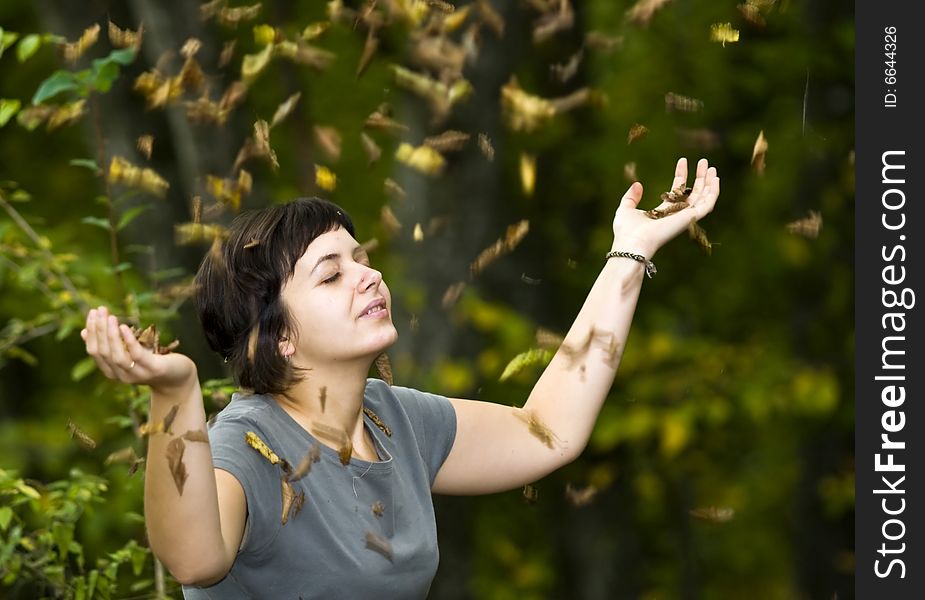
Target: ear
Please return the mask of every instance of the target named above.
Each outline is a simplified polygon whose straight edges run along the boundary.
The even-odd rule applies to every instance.
[[[287,359],[291,357],[295,352],[295,348],[289,338],[284,337],[280,339],[279,344],[279,351],[280,355]]]

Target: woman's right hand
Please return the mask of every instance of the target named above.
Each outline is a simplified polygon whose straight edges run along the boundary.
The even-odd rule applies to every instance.
[[[117,317],[110,314],[104,306],[89,311],[86,322],[86,328],[81,331],[81,336],[85,342],[87,352],[95,361],[99,368],[108,378],[126,383],[149,385],[155,392],[169,392],[181,389],[197,381],[197,374],[195,365],[189,357],[178,353],[159,354],[142,346],[127,325],[119,323]]]

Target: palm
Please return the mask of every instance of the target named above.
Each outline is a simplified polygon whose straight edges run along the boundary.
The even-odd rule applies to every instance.
[[[651,218],[644,211],[637,208],[642,196],[643,189],[641,183],[634,183],[625,194],[616,212],[613,223],[614,239],[613,249],[640,253],[648,258],[652,257],[660,247],[686,229],[692,220],[698,221],[712,211],[719,193],[719,179],[715,168],[709,167],[707,160],[701,159],[698,163],[695,181],[687,201],[689,206],[677,212],[658,219]],[[687,179],[687,161],[683,158],[678,161],[670,190],[686,185]],[[665,201],[657,208],[661,211],[672,203]]]

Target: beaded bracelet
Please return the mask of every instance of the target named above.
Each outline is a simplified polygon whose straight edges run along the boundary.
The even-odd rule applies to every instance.
[[[645,268],[645,273],[651,279],[657,272],[655,264],[641,255],[622,251],[611,251],[605,255],[605,260],[614,257],[621,257],[628,258],[644,264]]]

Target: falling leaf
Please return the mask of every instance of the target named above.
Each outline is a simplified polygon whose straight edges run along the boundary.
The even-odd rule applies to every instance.
[[[387,194],[400,200],[404,200],[407,196],[406,191],[396,182],[390,178],[386,178],[384,181],[384,189]],[[400,229],[400,223],[395,219],[394,219],[394,214],[391,215],[394,220],[394,222]]]
[[[446,310],[448,310],[455,305],[467,284],[463,281],[459,281],[449,286],[442,296],[441,306]]]
[[[490,139],[486,133],[479,133],[478,138],[478,144],[480,150],[487,160],[493,161],[495,156],[495,151]]]
[[[491,246],[482,251],[478,257],[470,265],[470,276],[475,277],[489,265],[502,255],[511,251],[516,247],[529,231],[529,220],[523,220],[515,224],[508,226],[504,238],[498,240]]]
[[[219,102],[219,106],[224,110],[229,110],[235,107],[243,100],[246,95],[247,89],[247,85],[241,81],[233,81],[227,88]]]
[[[710,40],[721,42],[724,48],[727,42],[731,43],[739,41],[739,36],[740,32],[732,27],[731,23],[716,23],[711,25],[710,32]]]
[[[60,105],[55,107],[48,116],[46,126],[47,131],[51,131],[61,126],[72,123],[86,114],[86,100],[82,99],[76,101]]]
[[[714,523],[726,523],[732,520],[735,513],[734,509],[727,507],[721,507],[710,506],[694,508],[689,510],[689,514],[694,517],[703,520]]]
[[[217,22],[224,26],[232,28],[237,27],[240,22],[245,21],[249,21],[255,19],[259,13],[261,6],[260,2],[249,6],[231,7],[223,6],[216,11]]]
[[[258,45],[262,46],[274,43],[282,40],[282,34],[277,29],[270,25],[266,24],[260,24],[253,27],[254,40]]]
[[[340,446],[338,452],[341,464],[346,465],[349,463],[352,452],[352,444],[346,432],[342,429],[319,422],[314,422],[310,432],[319,438]]]
[[[160,334],[156,326],[152,324],[142,330],[134,326],[131,327],[131,331],[138,340],[139,344],[157,354],[167,354],[180,344],[175,340],[165,346],[160,344]]]
[[[382,379],[389,385],[393,385],[393,381],[391,364],[388,356],[386,353],[382,353],[375,359],[375,364],[377,371]]]
[[[337,182],[336,174],[333,171],[326,167],[315,164],[315,184],[320,188],[331,193],[335,190]]]
[[[771,8],[776,2],[776,0],[748,0],[744,3],[738,4],[737,8],[742,16],[749,22],[755,26],[762,27],[766,26],[765,12]]]
[[[72,439],[74,439],[84,448],[90,450],[94,449],[97,444],[89,435],[80,428],[70,419],[67,419],[66,427]]]
[[[361,132],[361,140],[362,146],[368,157],[368,165],[371,165],[379,160],[382,152],[380,148],[371,137],[364,132]]]
[[[627,136],[627,144],[631,144],[631,143],[644,137],[648,132],[648,128],[641,124],[636,123],[631,127],[629,132]]]
[[[163,431],[166,433],[172,433],[171,427],[178,413],[180,406],[179,404],[174,404],[165,416],[163,420]]]
[[[609,52],[621,46],[623,42],[622,36],[611,36],[599,31],[589,31],[585,36],[585,47],[602,52]]]
[[[692,240],[694,240],[709,256],[711,253],[712,245],[708,239],[705,230],[697,224],[696,220],[692,218],[688,226],[688,232]]]
[[[97,42],[101,28],[99,24],[94,24],[83,32],[78,40],[73,43],[65,43],[63,47],[63,52],[65,61],[73,65],[83,55],[86,50]]]
[[[367,33],[367,34],[363,50],[356,69],[356,76],[358,77],[362,75],[371,62],[379,46],[379,39],[376,33],[377,29],[375,27],[371,27]]]
[[[423,144],[443,153],[462,150],[468,142],[470,135],[460,131],[452,130],[448,130],[438,135],[425,138]]]
[[[822,227],[822,220],[821,213],[814,211],[810,211],[808,216],[787,224],[786,228],[789,233],[799,235],[811,239],[816,239]]]
[[[342,142],[340,133],[334,127],[326,126],[315,126],[313,129],[314,137],[317,144],[330,160],[335,161],[339,159],[341,152],[341,146]]]
[[[223,68],[229,64],[233,57],[236,44],[236,40],[232,40],[225,42],[219,56],[218,65],[219,68]]]
[[[209,443],[209,438],[207,434],[204,430],[187,430],[181,437],[186,440],[192,442]]]
[[[759,175],[763,175],[766,165],[765,161],[768,148],[768,143],[761,129],[754,145],[751,161],[752,166]]]
[[[392,132],[404,132],[410,130],[407,126],[392,119],[390,115],[391,111],[390,107],[386,104],[382,104],[372,113],[368,116],[363,126],[369,128],[383,129]]]
[[[301,34],[301,39],[307,42],[315,40],[325,33],[330,27],[331,23],[328,21],[323,21],[310,24],[304,28]]]
[[[624,164],[624,176],[626,179],[634,182],[638,180],[636,168],[636,163],[631,161]]]
[[[683,145],[707,151],[717,148],[720,143],[720,137],[716,132],[706,128],[678,128],[677,132],[680,140]]]
[[[277,107],[270,124],[271,128],[276,126],[292,113],[298,100],[299,100],[302,93],[298,92],[293,94]]]
[[[564,63],[558,63],[550,66],[550,73],[553,78],[560,83],[565,83],[571,79],[577,72],[581,61],[583,57],[583,49],[579,49],[579,51],[574,54]]]
[[[128,186],[142,189],[158,197],[163,197],[169,187],[169,183],[153,170],[146,168],[139,168],[123,158],[115,155],[111,161],[108,173],[110,183],[120,183]]]
[[[371,509],[372,513],[377,517],[381,518],[384,514],[385,508],[384,504],[378,500],[372,504]]]
[[[128,446],[108,455],[103,464],[107,466],[114,463],[124,463],[131,464],[137,461],[138,457],[133,446]]]
[[[599,491],[595,486],[589,485],[583,488],[576,488],[570,483],[566,483],[565,494],[567,499],[572,506],[579,507],[586,506],[591,503]]]
[[[299,480],[305,476],[310,472],[312,464],[316,463],[320,461],[320,448],[317,444],[313,444],[300,461],[289,478],[290,481],[294,482]]]
[[[326,70],[334,59],[335,55],[330,52],[314,46],[301,42],[284,41],[273,46],[274,50],[274,54],[290,60],[299,64],[308,66],[319,72]]]
[[[136,147],[149,161],[153,150],[153,146],[154,136],[149,134],[150,135],[143,135],[138,137],[136,141]]]
[[[424,234],[423,229],[420,224],[421,223],[416,223],[413,232],[412,237],[413,241],[417,242],[421,242],[424,238]]]
[[[236,212],[240,207],[241,200],[243,195],[250,193],[252,186],[252,177],[248,171],[241,169],[238,173],[238,179],[233,181],[208,175],[206,188],[213,197],[224,205],[231,207]],[[209,236],[208,239],[213,239],[214,236]],[[223,229],[218,230],[223,233]]]
[[[108,35],[111,45],[117,48],[130,48],[139,49],[141,45],[143,34],[143,25],[140,26],[137,32],[129,29],[121,29],[115,25],[112,21],[108,21]]]
[[[530,484],[526,484],[523,489],[523,496],[528,505],[529,504],[532,505],[536,503],[538,499],[538,491],[536,487]]]
[[[288,479],[284,478],[281,481],[282,511],[281,522],[284,526],[291,517],[295,517],[301,510],[303,506],[305,498],[304,490],[300,490],[297,495]]]
[[[366,548],[379,553],[391,562],[392,560],[392,547],[388,540],[381,536],[372,532],[366,531]]]
[[[268,44],[258,53],[245,55],[242,60],[241,71],[241,78],[245,84],[251,84],[268,65],[272,57],[273,49],[273,44]]]
[[[381,212],[381,219],[383,226],[387,232],[393,235],[397,234],[400,230],[402,226],[389,205],[383,205]]]
[[[582,88],[565,96],[549,99],[529,94],[520,88],[516,78],[512,77],[510,81],[502,87],[502,112],[508,127],[514,131],[528,133],[541,128],[546,125],[557,115],[591,103],[601,104],[606,100],[604,96],[587,88]]]
[[[395,155],[396,159],[410,167],[415,169],[425,174],[433,176],[439,175],[445,167],[446,162],[442,155],[436,150],[428,146],[421,146],[415,147],[403,141],[397,149]]]
[[[223,238],[227,232],[222,226],[215,224],[189,223],[180,223],[174,225],[175,236],[175,240],[178,245],[185,245],[198,242],[207,241],[212,241]]]
[[[538,347],[549,350],[554,350],[560,347],[564,341],[563,336],[549,330],[542,328],[538,328],[535,334],[535,337]]]
[[[515,416],[526,423],[530,433],[550,449],[561,448],[562,444],[558,437],[536,416],[535,412],[529,409],[515,407],[513,410]]]
[[[685,96],[668,91],[665,95],[665,101],[666,111],[697,112],[702,111],[704,105],[702,101],[698,99]]]
[[[205,21],[215,16],[219,9],[220,9],[227,5],[227,0],[213,0],[199,5],[200,18]]]
[[[655,12],[672,0],[638,0],[635,4],[626,11],[625,16],[628,21],[637,25],[647,26],[651,20]]]
[[[188,474],[185,465],[182,460],[185,449],[185,443],[183,438],[178,437],[173,439],[167,444],[166,451],[166,455],[169,467],[179,494],[182,496],[183,490],[185,483],[188,478]]]
[[[525,153],[521,153],[520,158],[519,169],[521,185],[524,195],[528,197],[532,196],[534,191],[536,178],[536,159],[535,155]]]
[[[272,464],[275,465],[282,463],[280,457],[274,452],[267,445],[256,433],[252,431],[245,432],[245,440],[247,444],[260,454]]]
[[[267,158],[270,162],[274,170],[278,170],[279,166],[276,154],[270,146],[269,137],[269,126],[266,121],[261,119],[254,123],[254,139],[256,155]]]
[[[392,69],[396,84],[400,87],[412,92],[428,101],[436,119],[440,119],[447,116],[453,105],[469,97],[473,91],[472,85],[466,79],[460,78],[450,83],[434,79],[425,74],[414,71],[398,65],[393,65]]]
[[[495,34],[499,38],[503,37],[505,26],[505,22],[502,16],[493,6],[490,0],[478,0],[477,5],[479,16],[482,22],[486,24]]]
[[[671,191],[662,193],[660,197],[663,202],[668,202],[675,203],[686,202],[693,188],[682,185],[671,190]]]
[[[319,392],[319,403],[321,408],[321,412],[324,413],[326,407],[327,391],[327,387],[323,386]]]
[[[194,101],[188,101],[184,103],[187,118],[190,122],[199,124],[206,123],[212,123],[218,125],[223,125],[227,121],[230,111],[219,103],[214,102],[205,97],[201,97]]]
[[[569,0],[559,0],[558,5],[558,10],[546,12],[535,21],[533,29],[533,43],[538,44],[544,42],[549,39],[558,32],[570,29],[574,26],[574,12]]]
[[[529,366],[537,364],[546,364],[552,359],[552,353],[544,349],[531,349],[517,355],[507,364],[498,380],[503,382],[514,376]]]

